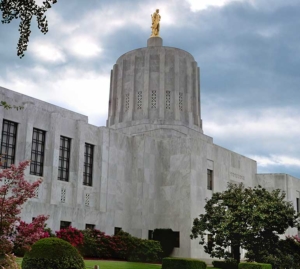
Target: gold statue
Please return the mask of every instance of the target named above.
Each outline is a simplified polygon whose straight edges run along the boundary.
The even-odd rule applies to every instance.
[[[156,12],[153,13],[153,15],[151,15],[152,20],[152,24],[151,29],[152,27],[152,32],[151,37],[158,37],[159,35],[160,26],[160,22],[161,16],[159,14],[159,9],[156,9]]]

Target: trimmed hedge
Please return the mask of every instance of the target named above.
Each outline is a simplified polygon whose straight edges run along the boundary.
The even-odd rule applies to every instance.
[[[236,261],[234,260],[229,260],[227,261],[214,261],[212,262],[213,266],[221,269],[238,269],[238,265]]]
[[[259,263],[240,263],[238,268],[241,269],[272,269],[272,265],[271,264]]]
[[[138,239],[140,240],[137,242],[137,246],[131,251],[128,261],[140,262],[161,262],[163,253],[160,243],[161,242],[156,241],[143,239]]]
[[[181,258],[164,258],[162,264],[162,269],[206,269],[206,263],[203,261],[195,259]]]
[[[32,249],[28,252],[26,252],[22,262],[22,269],[59,269],[85,269],[84,261],[78,250],[69,243],[61,239],[57,238],[45,238],[40,240],[33,244]]]

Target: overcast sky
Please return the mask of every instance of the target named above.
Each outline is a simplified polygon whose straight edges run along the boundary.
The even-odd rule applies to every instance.
[[[119,56],[128,51],[145,46],[150,34],[151,14],[159,7],[161,15],[161,36],[165,45],[184,49],[193,55],[201,69],[201,108],[205,134],[213,137],[216,144],[257,160],[259,173],[286,173],[300,178],[300,0],[294,0],[142,0],[59,0],[47,14],[49,25],[49,33],[43,36],[33,22],[29,47],[25,57],[20,60],[16,55],[16,47],[18,39],[18,22],[0,26],[0,86],[61,106],[88,116],[90,124],[104,126],[107,117],[110,70]]]

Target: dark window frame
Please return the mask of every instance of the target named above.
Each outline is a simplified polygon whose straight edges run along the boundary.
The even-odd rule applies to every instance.
[[[121,227],[114,227],[114,235],[116,235],[123,229]]]
[[[83,180],[83,185],[88,186],[92,186],[93,180],[93,169],[94,151],[94,145],[86,143],[85,142],[84,157],[84,161]]]
[[[60,136],[60,147],[59,156],[58,175],[58,180],[59,180],[67,182],[69,181],[70,160],[71,142],[71,138],[66,137],[64,136]]]
[[[67,221],[60,221],[60,230],[63,229],[65,229],[71,226],[71,222]]]
[[[4,119],[3,120],[2,130],[1,149],[1,167],[4,169],[8,168],[13,164],[15,163],[16,150],[16,146],[17,134],[18,123]],[[7,154],[10,150],[11,148],[11,154]],[[12,127],[13,127],[13,131],[11,132]],[[4,138],[5,135],[5,140]]]
[[[148,230],[148,240],[153,240],[153,236],[154,230]]]
[[[44,159],[45,151],[45,145],[46,133],[44,130],[36,129],[38,128],[33,128],[32,143],[31,153],[30,174],[33,175],[39,176],[43,176]]]
[[[207,169],[207,189],[209,190],[213,190],[213,170],[209,169]]]
[[[85,229],[87,229],[94,230],[95,228],[95,224],[85,224]]]

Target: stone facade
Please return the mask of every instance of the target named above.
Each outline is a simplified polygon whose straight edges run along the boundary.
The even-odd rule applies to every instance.
[[[0,109],[0,129],[2,130],[3,119],[17,123],[17,137],[15,163],[31,158],[33,128],[45,131],[45,142],[42,183],[35,197],[28,202],[22,212],[22,219],[28,221],[40,214],[49,215],[48,226],[54,231],[59,230],[62,221],[70,222],[73,227],[84,229],[88,223],[108,234],[113,234],[116,226],[134,235],[143,238],[148,238],[148,231],[157,228],[171,228],[180,234],[180,247],[175,249],[173,255],[188,257],[209,258],[197,241],[189,238],[193,219],[204,212],[205,199],[210,198],[213,192],[226,190],[227,182],[242,182],[248,186],[262,185],[270,189],[279,188],[287,192],[287,199],[293,202],[295,206],[300,197],[300,180],[290,176],[281,174],[257,174],[257,162],[214,144],[212,138],[203,134],[200,110],[200,86],[199,69],[194,59],[189,53],[175,48],[163,47],[161,38],[150,38],[148,42],[148,47],[135,50],[122,55],[112,69],[107,127],[98,127],[88,124],[88,117],[0,87],[1,99],[11,104],[24,105],[24,110],[20,111]],[[60,143],[61,135],[71,139],[69,174],[68,181],[57,180],[60,162]],[[83,185],[85,153],[85,143],[93,145],[93,165],[91,186]],[[32,175],[28,168],[27,175],[28,180],[35,180],[41,176]],[[208,173],[211,173],[212,185],[208,186]],[[297,230],[289,229],[287,234],[295,234]]]

